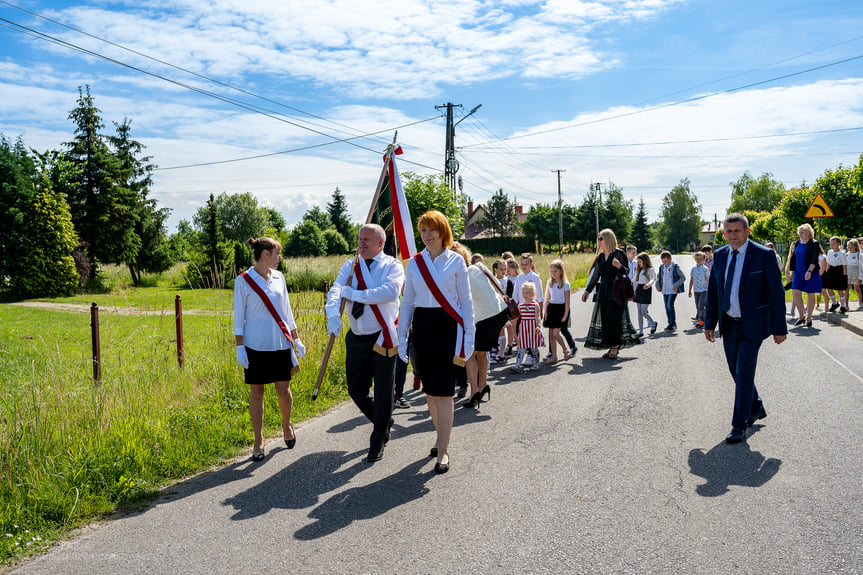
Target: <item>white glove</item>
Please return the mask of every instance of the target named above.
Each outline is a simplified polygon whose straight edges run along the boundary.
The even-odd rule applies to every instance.
[[[236,357],[239,364],[245,369],[249,369],[249,362],[246,349],[244,345],[236,345]]]
[[[470,358],[474,351],[474,343],[475,335],[466,333],[464,337],[465,358]]]
[[[329,333],[335,336],[338,336],[342,327],[342,320],[340,316],[332,316],[327,321],[328,329],[328,333]]]
[[[400,337],[398,344],[398,353],[399,357],[403,362],[407,364],[409,360],[408,355],[408,347],[407,338],[401,339]]]
[[[346,299],[351,300],[354,292],[353,288],[349,286],[344,286],[346,287],[343,287],[340,293],[341,297]]]
[[[296,353],[298,359],[302,359],[305,355],[306,351],[305,347],[299,338],[294,338],[293,342]]]

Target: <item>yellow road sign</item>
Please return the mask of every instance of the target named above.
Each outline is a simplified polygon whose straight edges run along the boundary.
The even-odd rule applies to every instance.
[[[817,193],[816,196],[809,207],[804,216],[806,218],[827,218],[834,217],[834,214],[820,193]]]

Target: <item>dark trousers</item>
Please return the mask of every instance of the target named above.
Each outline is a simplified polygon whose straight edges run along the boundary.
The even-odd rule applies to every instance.
[[[574,352],[577,348],[573,338],[570,332],[568,327],[564,326],[560,328],[560,333],[563,337],[569,346],[570,350]]]
[[[373,450],[382,446],[392,417],[395,367],[398,356],[386,357],[374,351],[374,346],[380,332],[370,335],[357,335],[349,330],[345,338],[346,350],[346,376],[349,395],[362,412],[374,424],[369,445]],[[374,396],[369,395],[374,381]]]
[[[734,321],[726,315],[723,319],[723,344],[728,366],[736,385],[734,410],[732,420],[732,427],[746,427],[749,419],[761,409],[762,402],[754,383],[758,354],[762,341],[753,342],[745,338],[743,321]]]
[[[676,314],[674,305],[677,297],[677,293],[672,294],[663,294],[664,305],[669,325],[676,326]]]

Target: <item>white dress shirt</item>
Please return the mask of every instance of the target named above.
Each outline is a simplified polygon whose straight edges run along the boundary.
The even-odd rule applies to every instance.
[[[739,301],[739,291],[742,275],[742,271],[747,247],[748,247],[750,240],[747,240],[738,250],[734,271],[730,269],[732,259],[734,250],[729,246],[725,274],[725,285],[728,290],[728,280],[731,279],[730,288],[730,306],[726,314],[731,317],[736,318],[742,318],[742,313]]]
[[[472,350],[475,330],[474,312],[466,264],[463,257],[447,248],[433,260],[426,249],[421,252],[428,267],[434,266],[441,281],[438,287],[445,294],[455,295],[452,299],[456,301],[464,322],[465,334],[465,344],[469,343]],[[437,308],[441,307],[427,286],[415,261],[411,259],[407,265],[403,298],[399,318],[398,332],[400,342],[406,342],[415,308]]]
[[[397,259],[380,252],[373,259],[368,276],[364,275],[367,289],[361,291],[357,286],[356,274],[350,279],[353,292],[350,297],[350,302],[357,302],[365,304],[377,304],[384,318],[397,317],[399,310],[399,297],[405,277],[403,265]],[[332,287],[328,293],[325,307],[327,318],[338,317],[340,313],[340,303],[342,293],[354,264],[352,257],[344,263]],[[382,328],[371,309],[366,305],[359,319],[355,318],[351,312],[352,306],[349,302],[345,309],[351,331],[357,335],[369,335],[381,331]]]
[[[290,344],[261,299],[241,276],[237,276],[234,286],[234,324],[233,335],[243,336],[243,345],[258,351],[273,351],[290,349]],[[268,282],[251,266],[246,272],[266,294],[290,332],[296,329],[285,281],[283,274],[276,270],[271,270]]]

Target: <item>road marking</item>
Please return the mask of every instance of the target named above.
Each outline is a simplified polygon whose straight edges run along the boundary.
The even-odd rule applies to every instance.
[[[836,363],[844,369],[854,377],[863,383],[863,378],[862,378],[854,372],[848,367],[831,354],[828,351],[818,344],[814,342],[810,342]]]

